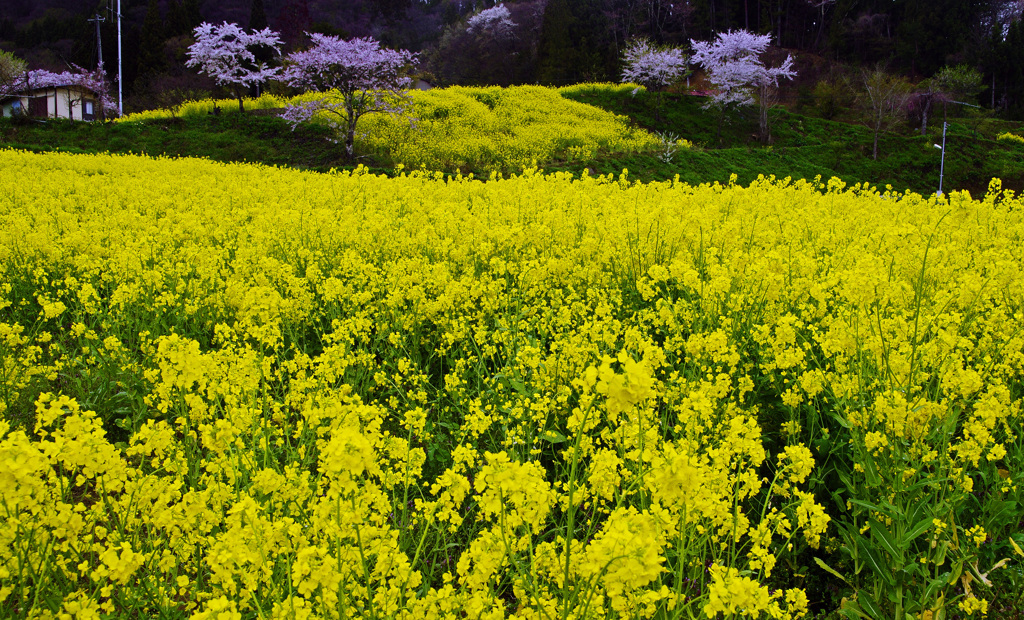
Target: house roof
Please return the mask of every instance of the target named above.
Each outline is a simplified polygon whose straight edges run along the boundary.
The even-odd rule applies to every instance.
[[[97,95],[96,91],[76,83],[57,83],[48,85],[19,90],[7,93],[0,93],[0,104],[16,99],[27,97],[32,97],[40,94],[44,95],[56,89],[74,89]]]

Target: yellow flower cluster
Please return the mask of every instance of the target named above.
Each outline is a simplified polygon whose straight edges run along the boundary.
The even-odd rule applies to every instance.
[[[1002,141],[1016,142],[1017,143],[1024,144],[1024,137],[1006,131],[1001,133],[997,135],[997,140]]]
[[[660,143],[653,134],[629,126],[628,120],[595,107],[565,98],[555,89],[537,86],[510,87],[454,87],[412,92],[412,107],[408,116],[369,115],[360,120],[357,136],[363,150],[380,154],[409,168],[456,170],[467,166],[505,171],[519,170],[535,162],[592,160],[599,152],[635,152],[657,147]]]
[[[165,109],[156,109],[128,114],[114,119],[114,122],[127,123],[151,120],[161,120],[179,117],[194,117],[212,114],[218,109],[226,113],[238,111],[238,99],[203,99],[186,101],[174,107]],[[258,97],[243,97],[243,103],[245,111],[283,108],[295,99],[265,93]]]
[[[544,175],[533,169],[494,182],[416,172],[388,179],[357,171],[327,174],[204,161],[30,153],[0,150],[0,272],[0,362],[7,410],[0,425],[0,600],[25,617],[405,618],[801,617],[810,603],[798,584],[772,584],[803,553],[813,554],[837,513],[827,513],[811,484],[822,458],[822,420],[840,420],[859,449],[883,459],[896,446],[909,446],[918,463],[947,458],[961,471],[960,485],[980,467],[1005,467],[1013,480],[1023,474],[1006,438],[1018,430],[1024,351],[1022,322],[1024,204],[1004,192],[937,199],[815,182],[761,179],[749,186],[630,183],[628,177]],[[970,530],[971,547],[984,542],[987,527]]]

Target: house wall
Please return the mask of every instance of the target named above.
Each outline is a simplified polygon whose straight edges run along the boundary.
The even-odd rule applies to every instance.
[[[37,91],[31,98],[46,98],[47,117],[52,118],[56,117],[77,120],[84,120],[83,100],[87,99],[95,100],[94,96],[82,89],[63,87],[59,87]],[[7,101],[2,106],[2,116],[7,117],[12,116],[13,101]],[[29,113],[29,96],[22,96],[21,100],[22,110],[25,115]]]
[[[3,103],[0,107],[0,116],[7,117],[11,117],[13,114],[12,109],[13,111],[14,102],[13,100]],[[21,105],[23,110],[27,110],[28,102],[27,97],[21,97]]]
[[[60,118],[65,118],[75,120],[83,120],[82,113],[82,102],[83,94],[76,89],[64,88],[56,88],[48,93],[48,115]]]

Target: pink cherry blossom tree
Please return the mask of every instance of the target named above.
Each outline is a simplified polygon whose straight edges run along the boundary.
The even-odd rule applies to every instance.
[[[625,50],[623,56],[624,67],[622,74],[622,83],[632,82],[643,86],[652,91],[656,91],[666,87],[689,74],[688,65],[689,58],[682,49],[667,47],[655,47],[648,40],[633,40]]]
[[[195,42],[189,47],[187,65],[213,78],[218,85],[229,87],[238,100],[240,111],[244,111],[243,96],[251,86],[260,84],[277,75],[278,69],[257,60],[254,50],[262,46],[278,54],[283,43],[278,33],[267,28],[249,33],[236,24],[225,22],[217,26],[205,22],[194,29]]]
[[[313,44],[308,50],[295,52],[287,57],[281,79],[291,86],[305,90],[318,92],[322,95],[308,102],[291,105],[282,116],[294,126],[309,120],[319,113],[328,113],[340,119],[345,137],[345,146],[349,158],[353,158],[355,129],[360,117],[366,114],[381,112],[396,114],[404,111],[408,103],[408,91],[411,81],[404,73],[416,59],[416,55],[406,50],[393,50],[381,47],[378,41],[371,38],[357,38],[346,41],[338,37],[314,33],[307,33]]]
[[[693,52],[692,60],[704,68],[710,81],[718,91],[708,102],[708,107],[716,107],[723,111],[728,108],[759,104],[759,127],[762,143],[771,140],[769,111],[777,102],[777,91],[779,80],[783,78],[791,79],[796,76],[791,55],[778,67],[766,67],[761,58],[771,42],[771,35],[757,35],[742,29],[718,34],[714,40],[709,42],[691,41]]]

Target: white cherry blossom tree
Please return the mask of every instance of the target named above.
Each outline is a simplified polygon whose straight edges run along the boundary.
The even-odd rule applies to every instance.
[[[238,100],[240,111],[244,111],[243,96],[251,86],[260,84],[276,76],[279,70],[257,60],[254,50],[262,46],[269,48],[278,54],[283,43],[278,33],[267,28],[249,33],[236,24],[225,22],[217,26],[205,22],[194,29],[195,43],[189,47],[187,65],[213,78],[219,85],[229,87]]]
[[[723,111],[727,108],[759,104],[759,125],[761,140],[765,142],[770,141],[770,120],[768,112],[777,101],[777,87],[781,78],[791,79],[796,76],[791,55],[778,67],[769,67],[760,59],[771,43],[771,35],[758,35],[742,29],[718,34],[714,40],[707,42],[690,41],[694,52],[691,60],[705,69],[708,79],[717,90],[708,103],[708,107],[717,107]]]
[[[516,25],[512,20],[510,11],[501,3],[470,17],[467,23],[467,31],[471,34],[483,34],[500,38],[508,37],[512,34]]]
[[[657,91],[670,85],[688,74],[688,57],[682,49],[667,47],[657,47],[646,40],[634,40],[628,46],[623,54],[624,68],[622,74],[622,81],[635,83],[643,86],[652,91]]]

